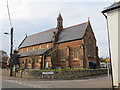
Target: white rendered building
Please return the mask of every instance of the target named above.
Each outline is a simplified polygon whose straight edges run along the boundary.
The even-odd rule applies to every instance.
[[[120,56],[118,52],[120,51],[118,47],[119,46],[118,39],[120,35],[118,35],[118,34],[120,30],[120,0],[116,0],[115,3],[108,7],[104,10],[102,12],[106,17],[108,25],[109,34],[110,44],[111,58],[112,69],[113,81],[113,85],[118,87],[119,85],[120,87]]]

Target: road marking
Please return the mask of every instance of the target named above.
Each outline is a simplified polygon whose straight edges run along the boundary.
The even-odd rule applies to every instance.
[[[22,85],[28,86],[32,88],[32,87],[35,88],[42,88],[38,85],[35,86],[34,84],[34,86],[30,84],[18,81],[12,80],[3,80],[5,81],[13,83],[16,83]]]

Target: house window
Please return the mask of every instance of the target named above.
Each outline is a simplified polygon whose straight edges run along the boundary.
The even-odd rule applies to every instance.
[[[63,50],[61,50],[61,59],[64,59],[65,55],[65,54]]]
[[[74,58],[78,58],[78,51],[75,47],[74,52]]]

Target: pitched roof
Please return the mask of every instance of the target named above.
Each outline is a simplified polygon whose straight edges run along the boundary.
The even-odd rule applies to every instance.
[[[102,11],[104,13],[108,11],[110,11],[115,9],[120,8],[120,1],[118,2],[113,3],[111,6],[110,6],[106,8]]]
[[[26,38],[19,47],[20,48],[28,46],[30,46],[43,43],[51,42],[52,37],[53,33],[54,30],[55,32],[55,28],[53,29],[52,29],[42,32],[31,35],[26,37]]]
[[[22,52],[18,54],[20,56],[18,57],[23,57],[35,55],[40,55],[44,53],[51,48],[43,48],[45,49],[41,49],[30,51]]]
[[[58,38],[58,42],[57,43],[65,42],[68,41],[72,40],[81,39],[83,36],[85,31],[88,24],[88,22],[84,22],[86,23],[83,23],[69,27],[63,29],[60,34]],[[52,41],[53,32],[57,29],[55,28],[42,32],[38,33],[25,37],[27,38],[20,44],[19,48],[21,48],[34,45],[45,43],[49,42],[53,42]]]
[[[65,41],[69,41],[79,39],[81,39],[83,36],[87,26],[87,23],[84,23],[80,24],[66,28],[61,32],[58,38],[58,43],[65,42]]]

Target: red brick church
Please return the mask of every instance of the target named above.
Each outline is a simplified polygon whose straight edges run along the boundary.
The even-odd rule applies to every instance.
[[[57,27],[55,28],[50,29],[46,31],[27,36],[25,38],[21,43],[18,48],[19,53],[19,57],[20,67],[27,68],[32,68],[41,69],[58,67],[65,68],[90,68],[93,62],[96,66],[97,68],[99,65],[98,48],[96,45],[96,39],[93,31],[89,20],[86,22],[76,25],[65,28],[63,26],[63,20],[61,14],[59,14],[57,18]]]

